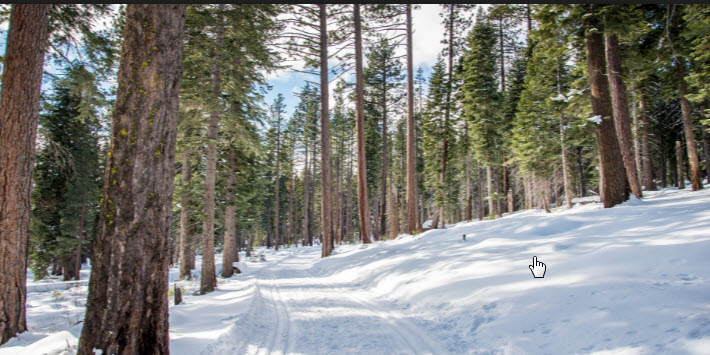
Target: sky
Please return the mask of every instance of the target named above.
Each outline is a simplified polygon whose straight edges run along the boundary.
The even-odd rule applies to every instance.
[[[441,41],[444,37],[444,27],[442,23],[442,18],[439,14],[442,6],[438,4],[424,4],[412,11],[413,32],[413,59],[415,76],[419,66],[423,67],[424,75],[428,79],[438,54],[442,53],[444,46]],[[295,94],[306,84],[306,80],[319,82],[319,77],[313,75],[295,72],[287,68],[267,76],[272,89],[264,98],[265,105],[271,105],[279,93],[283,94],[286,107],[286,113],[289,118],[300,99]],[[330,84],[330,107],[334,106],[333,92],[332,88],[336,85],[334,81]],[[402,46],[397,50],[396,55],[404,55],[406,49]],[[403,67],[406,71],[406,58],[402,58]],[[485,9],[489,4],[480,4]]]

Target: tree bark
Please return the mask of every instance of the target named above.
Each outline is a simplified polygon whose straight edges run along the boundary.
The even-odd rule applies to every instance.
[[[332,184],[331,167],[330,144],[329,100],[328,60],[327,14],[325,3],[319,4],[320,12],[320,49],[321,89],[321,219],[322,241],[322,257],[326,257],[332,254],[332,238],[333,234],[332,215]],[[359,13],[355,14],[359,17]]]
[[[685,187],[684,175],[683,171],[684,169],[683,165],[683,161],[682,146],[680,141],[676,141],[676,150],[675,148],[676,156],[676,167],[677,185],[679,189],[684,189]]]
[[[204,204],[204,216],[202,240],[201,244],[202,248],[202,264],[200,281],[200,294],[203,294],[214,291],[217,284],[215,265],[214,228],[215,190],[217,151],[217,140],[220,118],[220,112],[213,109],[210,113],[210,118],[207,133],[208,138],[206,164]],[[216,100],[221,94],[221,56],[220,51],[223,44],[224,24],[222,13],[224,10],[224,4],[220,4],[218,8],[217,21],[215,32],[216,36],[214,58],[211,70],[211,92],[212,98]]]
[[[185,5],[129,4],[126,11],[123,46],[118,77],[118,90],[113,117],[110,152],[107,158],[98,234],[95,242],[85,320],[79,342],[79,354],[93,354],[96,348],[107,354],[168,354],[168,281],[169,243],[171,218],[179,92],[182,75],[182,47],[185,18]]]
[[[628,190],[625,170],[614,125],[611,101],[609,95],[608,82],[605,74],[604,43],[602,34],[588,29],[585,35],[585,44],[587,55],[587,63],[591,94],[592,111],[594,115],[602,116],[603,120],[597,125],[595,130],[598,149],[599,150],[601,179],[600,198],[605,208],[610,208],[628,199]]]
[[[646,110],[646,97],[642,94],[640,98],[641,123],[642,125],[641,130],[642,140],[641,138],[642,152],[642,160],[644,188],[648,190],[655,190],[656,188],[653,179],[653,169],[650,150],[649,129],[649,122]]]
[[[228,163],[227,173],[226,196],[226,202],[224,220],[225,226],[223,250],[222,277],[227,278],[233,276],[233,262],[235,261],[234,246],[236,243],[236,167],[237,164],[234,149],[230,147],[228,151],[227,163]]]
[[[379,217],[380,229],[380,235],[385,235],[387,229],[386,216],[388,195],[387,174],[387,167],[388,159],[387,155],[388,151],[387,144],[388,139],[387,116],[387,81],[386,66],[383,66],[383,71],[382,75],[383,79],[382,100],[382,111],[383,115],[382,120],[382,158],[381,181],[380,213]]]
[[[307,244],[310,238],[309,229],[309,209],[310,205],[309,200],[310,193],[309,182],[309,169],[310,169],[308,160],[309,152],[309,143],[307,138],[308,122],[306,122],[304,133],[304,138],[303,140],[305,148],[304,165],[304,198],[303,200],[304,204],[303,209],[302,244],[303,245]]]
[[[280,230],[281,221],[280,218],[280,162],[281,118],[281,114],[279,111],[277,121],[276,150],[276,166],[275,170],[274,193],[274,242],[275,250],[278,250],[280,243],[281,245]]]
[[[411,4],[406,4],[407,35],[407,132],[406,145],[407,143],[407,193],[406,202],[407,228],[405,232],[412,235],[417,230],[416,219],[417,212],[416,199],[416,140],[414,114],[414,99],[413,68],[413,42]]]
[[[77,239],[77,247],[75,252],[74,267],[76,271],[75,280],[80,280],[81,267],[82,263],[82,244],[84,237],[85,232],[86,206],[87,192],[88,191],[84,190],[82,196],[82,205],[80,213],[79,228]],[[84,178],[84,186],[88,186],[89,173],[88,160],[84,160],[84,171],[86,172]]]
[[[25,311],[26,292],[27,246],[30,220],[34,149],[38,118],[40,93],[50,5],[28,4],[12,4],[0,98],[0,229],[0,345],[27,329]]]
[[[495,211],[493,193],[494,193],[493,188],[493,175],[492,168],[490,165],[486,167],[487,180],[488,202],[489,210],[489,214],[490,218],[495,216]]]
[[[191,151],[187,145],[183,153],[183,160],[181,170],[181,183],[182,187],[180,219],[180,228],[179,232],[180,242],[180,253],[179,257],[180,263],[179,276],[180,280],[191,279],[191,271],[194,265],[195,253],[195,241],[191,233],[190,222],[190,190],[189,190],[192,171],[191,170]],[[184,134],[185,140],[191,136],[191,128],[187,128]]]
[[[465,157],[465,195],[466,205],[464,215],[464,220],[471,222],[472,218],[473,209],[472,202],[473,198],[472,194],[471,177],[470,178],[471,170],[471,155],[469,143],[469,123],[467,120],[464,125],[464,137],[466,154]]]
[[[621,57],[617,35],[605,36],[606,46],[606,57],[608,69],[608,79],[610,86],[610,93],[612,98],[615,129],[623,162],[626,173],[627,181],[633,194],[638,198],[642,198],[642,191],[637,172],[637,168],[634,151],[634,142],[631,130],[631,125],[628,108],[627,93],[626,87],[622,78],[622,72]]]
[[[362,55],[363,57],[361,31],[360,4],[354,4],[355,44],[356,80],[356,120],[357,142],[357,165],[358,177],[357,181],[358,207],[361,237],[364,244],[371,243],[371,236],[370,215],[368,209],[368,199],[366,175],[366,163],[364,133],[364,95],[363,70]]]
[[[685,73],[684,62],[680,61],[679,58],[675,58],[675,63],[679,84],[679,96],[681,104],[683,123],[689,167],[690,167],[690,182],[692,187],[692,191],[703,189],[698,155],[697,152],[696,142],[693,130],[693,122],[691,114],[691,108],[690,103],[686,97],[687,87],[685,80]]]
[[[559,121],[560,141],[562,162],[563,174],[563,181],[565,196],[566,207],[571,210],[572,206],[572,198],[571,183],[569,173],[567,153],[567,147],[565,133],[565,118],[563,112],[560,112],[559,117]],[[557,87],[558,95],[562,95],[561,78],[559,58],[556,63],[557,67],[556,73],[557,79]]]

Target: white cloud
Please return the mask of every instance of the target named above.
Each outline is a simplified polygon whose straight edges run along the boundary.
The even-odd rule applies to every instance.
[[[413,61],[415,68],[421,65],[434,66],[437,56],[443,50],[444,46],[441,42],[444,36],[444,27],[442,23],[442,18],[438,15],[441,10],[441,5],[435,4],[422,4],[419,10],[412,11],[413,23]]]

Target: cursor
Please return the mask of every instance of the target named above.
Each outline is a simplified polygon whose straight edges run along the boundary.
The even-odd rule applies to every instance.
[[[544,278],[544,277],[546,270],[546,266],[543,262],[538,261],[536,256],[534,256],[533,259],[533,264],[528,266],[530,267],[529,268],[533,274],[535,278]]]

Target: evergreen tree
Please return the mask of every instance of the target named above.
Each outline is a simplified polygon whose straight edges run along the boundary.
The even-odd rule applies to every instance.
[[[487,22],[479,19],[468,37],[468,48],[462,60],[463,68],[463,102],[464,116],[470,123],[471,144],[474,154],[474,158],[482,164],[487,171],[489,208],[489,214],[494,215],[494,201],[500,197],[493,189],[493,169],[502,163],[501,150],[502,146],[501,135],[501,117],[500,113],[501,101],[501,96],[496,87],[496,63],[495,48],[496,42],[495,29]]]
[[[64,280],[78,279],[83,248],[93,239],[91,233],[98,211],[98,193],[100,181],[98,132],[101,128],[98,115],[103,98],[95,86],[94,76],[82,66],[66,68],[67,76],[55,84],[53,101],[54,105],[48,114],[40,116],[40,132],[44,147],[37,153],[33,195],[33,212],[30,255],[31,267],[36,280],[46,276],[49,263],[53,262],[63,268]]]

